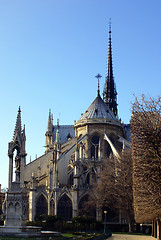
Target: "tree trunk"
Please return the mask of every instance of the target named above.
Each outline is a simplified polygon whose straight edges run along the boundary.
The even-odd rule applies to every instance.
[[[129,224],[129,233],[132,232],[132,225],[130,221]]]
[[[152,222],[152,234],[151,234],[153,238],[154,236],[154,219]]]
[[[133,232],[134,221],[133,217],[129,214],[128,215],[129,229],[129,233],[132,232]]]
[[[159,218],[157,220],[157,239],[160,240],[161,240],[161,222]]]
[[[155,219],[154,221],[154,228],[153,232],[154,236],[153,234],[154,238],[157,238],[157,224]]]
[[[129,216],[129,233],[133,231],[133,222]]]

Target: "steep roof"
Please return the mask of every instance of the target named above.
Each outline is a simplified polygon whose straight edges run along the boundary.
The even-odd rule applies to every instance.
[[[60,139],[62,144],[68,140],[70,138],[76,137],[75,136],[74,125],[60,125],[59,128],[60,135]],[[53,139],[53,143],[55,140],[56,132],[58,128],[58,126],[56,125],[54,125]]]
[[[106,119],[117,120],[117,119],[114,114],[110,109],[105,103],[102,99],[98,91],[98,94],[94,101],[92,103],[89,107],[81,117],[78,121],[86,119]]]

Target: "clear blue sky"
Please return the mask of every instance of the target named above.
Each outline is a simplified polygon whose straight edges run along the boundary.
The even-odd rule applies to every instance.
[[[26,143],[27,163],[31,155],[33,161],[36,154],[39,156],[44,153],[45,137],[49,107],[54,115],[54,121],[56,125],[56,119],[60,117],[60,124],[73,124],[87,108],[96,97],[97,83],[95,76],[98,72],[103,76],[100,82],[100,88],[102,93],[105,80],[106,73],[108,46],[108,28],[109,18],[112,18],[112,39],[113,67],[118,97],[119,116],[125,123],[129,123],[131,112],[131,103],[134,99],[133,94],[139,97],[142,93],[154,97],[160,95],[161,77],[161,0],[60,0],[0,0],[0,74],[1,88],[0,95],[0,109],[1,113],[0,124],[0,182],[4,188],[8,185],[8,143],[12,140],[18,107],[21,106],[22,112],[22,124],[26,124],[27,145]]]

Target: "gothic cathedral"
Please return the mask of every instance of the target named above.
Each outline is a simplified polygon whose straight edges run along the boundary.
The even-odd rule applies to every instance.
[[[5,210],[6,214],[5,225],[10,225],[10,221],[16,225],[22,225],[28,220],[33,221],[35,216],[42,215],[45,217],[48,215],[57,215],[67,220],[77,216],[84,215],[93,216],[98,220],[102,220],[102,211],[96,205],[91,209],[85,208],[85,204],[90,197],[94,198],[93,187],[98,180],[98,175],[102,166],[102,161],[108,159],[111,154],[116,154],[128,145],[129,137],[129,129],[128,125],[123,125],[117,116],[117,94],[113,74],[111,39],[111,26],[109,32],[108,58],[107,69],[107,73],[103,95],[103,100],[101,97],[99,87],[99,79],[101,75],[97,74],[98,82],[97,96],[85,112],[81,116],[79,120],[72,125],[59,125],[59,121],[54,125],[51,110],[49,113],[47,128],[45,135],[46,139],[45,150],[45,154],[27,164],[26,163],[26,156],[25,143],[26,139],[25,132],[25,126],[22,130],[21,121],[21,111],[19,107],[17,118],[13,139],[9,144],[8,154],[9,158],[9,177],[8,188],[5,199]],[[120,216],[117,217],[118,221],[122,221]]]

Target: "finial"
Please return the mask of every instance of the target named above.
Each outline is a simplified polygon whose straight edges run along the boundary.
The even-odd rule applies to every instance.
[[[19,105],[18,113],[21,113],[21,109]]]
[[[98,73],[95,77],[98,79],[98,90],[97,91],[99,96],[100,91],[99,88],[99,80],[102,76]]]
[[[57,119],[57,128],[59,128],[59,119]]]
[[[111,33],[111,17],[109,20],[109,33]]]

